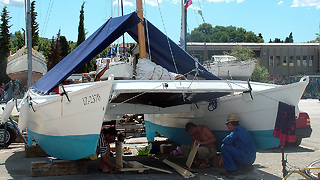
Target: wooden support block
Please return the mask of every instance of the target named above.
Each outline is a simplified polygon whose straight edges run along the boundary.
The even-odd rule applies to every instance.
[[[52,161],[45,161],[31,162],[31,164],[30,175],[34,177],[43,176],[57,176],[66,175],[83,174],[87,174],[88,172],[88,161],[84,160],[73,161],[59,160],[56,160]]]
[[[123,167],[123,163],[122,148],[122,142],[118,142],[120,141],[116,142],[116,165],[121,166],[119,167]]]
[[[189,171],[172,162],[166,159],[164,159],[163,162],[168,165],[170,166],[178,172],[182,177],[187,178],[191,178],[195,177],[195,175]]]
[[[27,146],[26,144],[25,149],[25,156],[26,158],[41,157],[48,157],[49,155],[39,146]]]
[[[197,144],[196,146],[196,140],[192,146],[191,152],[190,153],[186,162],[186,166],[189,168],[190,168],[193,162],[197,152],[200,145],[201,144]]]

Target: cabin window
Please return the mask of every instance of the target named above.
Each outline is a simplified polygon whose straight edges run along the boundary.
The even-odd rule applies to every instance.
[[[307,65],[307,56],[303,56],[303,58],[302,62],[304,67],[308,66]]]
[[[289,66],[294,66],[294,56],[290,56],[289,59]]]
[[[297,66],[301,66],[301,57],[300,56],[296,56],[297,64]]]
[[[274,66],[274,56],[269,56],[269,66]]]
[[[280,66],[280,56],[276,56],[276,65],[279,66]]]
[[[283,56],[283,66],[287,66],[287,56]]]

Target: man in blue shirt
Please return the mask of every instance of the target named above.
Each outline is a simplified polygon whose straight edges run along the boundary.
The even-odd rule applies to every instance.
[[[222,153],[223,161],[226,171],[220,174],[222,175],[235,174],[242,172],[250,172],[254,169],[252,165],[254,163],[256,156],[256,147],[252,137],[247,130],[243,127],[239,125],[239,119],[234,115],[228,115],[227,119],[226,124],[230,133],[230,134],[225,137],[222,142],[221,153]]]

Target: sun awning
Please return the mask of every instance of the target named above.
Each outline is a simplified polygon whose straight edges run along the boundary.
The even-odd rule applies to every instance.
[[[39,92],[46,94],[50,92],[77,70],[101,52],[122,35],[126,32],[134,39],[137,41],[138,36],[137,25],[140,21],[140,19],[135,12],[121,17],[111,18],[67,56],[35,83],[31,88]],[[195,75],[197,72],[197,76],[206,79],[220,79],[209,72],[197,61],[149,22],[148,22],[146,27],[149,29],[144,32],[148,33],[146,40],[146,43],[150,42],[150,46],[152,59],[156,61],[160,65],[170,71],[181,74],[189,73]],[[168,45],[168,41],[170,42],[170,46]],[[194,70],[198,69],[198,71]]]

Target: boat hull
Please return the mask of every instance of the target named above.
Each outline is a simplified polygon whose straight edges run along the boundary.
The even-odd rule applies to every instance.
[[[28,70],[28,61],[27,56],[26,49],[25,47],[21,49],[17,52],[17,53],[9,57],[8,60],[6,71],[7,75],[13,80],[19,80],[19,84],[25,85],[27,84]],[[41,78],[47,71],[47,65],[44,56],[38,52],[34,50],[33,49],[32,62],[32,68],[33,82],[34,82]]]
[[[32,105],[27,108],[21,108],[20,116],[21,123],[25,123],[31,135],[46,153],[56,158],[68,160],[75,160],[87,157],[96,153],[95,152],[100,132],[106,107],[108,103],[110,93],[113,86],[113,80],[96,83],[84,83],[89,85],[78,90],[77,85],[65,86],[70,101],[69,102],[66,95],[61,96],[57,95],[39,96],[41,97],[31,96],[34,99],[31,101]],[[80,84],[80,86],[85,86],[84,84]]]
[[[263,84],[252,84],[253,93],[252,94],[253,99],[251,99],[250,94],[247,93],[219,98],[217,101],[217,108],[212,111],[208,111],[208,102],[203,102],[192,106],[190,112],[182,113],[160,114],[149,114],[145,116],[147,136],[148,140],[152,142],[155,132],[159,133],[179,144],[191,144],[191,137],[184,129],[186,123],[189,122],[206,125],[212,130],[217,139],[217,146],[220,147],[222,139],[228,134],[228,130],[225,124],[228,114],[236,114],[240,120],[240,124],[246,128],[252,135],[254,139],[258,149],[265,149],[278,146],[280,140],[273,136],[273,131],[275,124],[279,101],[296,106],[309,80],[307,77],[306,80],[298,83],[281,86],[266,85],[264,88]]]
[[[246,61],[224,62],[222,63],[211,63],[207,68],[210,72],[223,79],[230,79],[232,76],[232,79],[243,80],[248,80],[248,78],[250,78],[255,68],[256,62],[257,61],[248,60]]]

